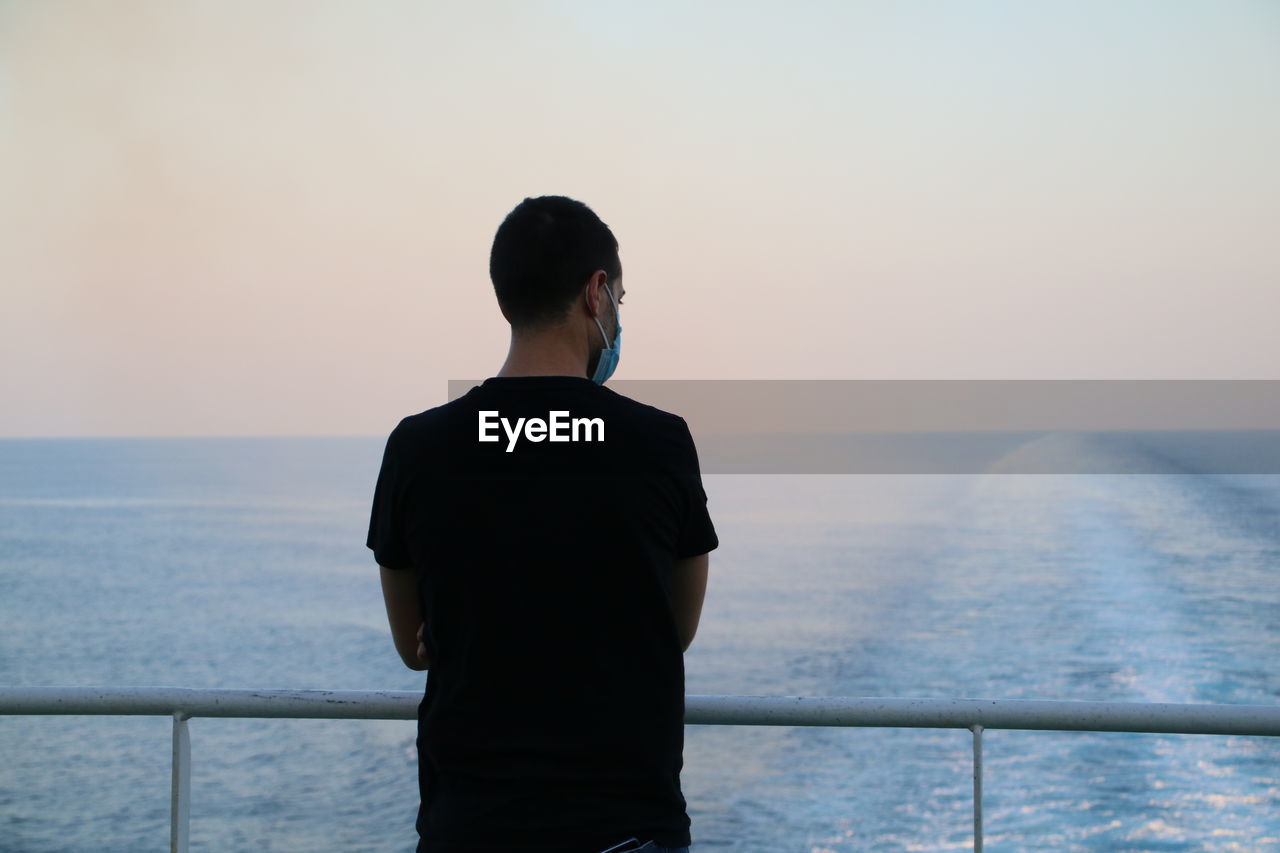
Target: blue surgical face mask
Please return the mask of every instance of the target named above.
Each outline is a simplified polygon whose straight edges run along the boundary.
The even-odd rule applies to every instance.
[[[618,309],[618,304],[614,299],[608,284],[606,282],[605,286],[615,310],[615,320],[617,324],[617,331],[612,346],[607,346],[601,350],[596,369],[591,379],[597,384],[602,384],[609,379],[617,365],[620,356],[621,334],[622,329]],[[603,340],[607,341],[607,336],[598,317],[594,317]]]

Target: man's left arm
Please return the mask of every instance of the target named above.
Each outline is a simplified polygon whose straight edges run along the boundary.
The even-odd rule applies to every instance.
[[[428,670],[430,663],[423,639],[424,620],[418,598],[416,570],[392,569],[380,565],[381,583],[389,623],[395,648],[407,667],[416,671]]]
[[[416,671],[426,670],[430,662],[421,643],[424,620],[418,597],[418,573],[413,563],[407,535],[407,518],[412,500],[411,489],[412,475],[409,467],[414,457],[406,452],[408,419],[403,419],[388,437],[375,488],[366,546],[372,550],[379,565],[385,606],[394,644],[405,665]]]

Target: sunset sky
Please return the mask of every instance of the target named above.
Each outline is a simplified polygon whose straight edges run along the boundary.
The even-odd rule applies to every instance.
[[[589,203],[619,236],[627,294],[620,379],[1280,379],[1280,2],[511,2],[0,2],[0,436],[385,435],[402,416],[445,402],[447,379],[492,376],[504,359],[508,336],[486,275],[489,244],[500,219],[526,195],[567,194]]]

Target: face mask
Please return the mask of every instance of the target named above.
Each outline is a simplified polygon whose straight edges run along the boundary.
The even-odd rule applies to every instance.
[[[612,296],[612,292],[606,282],[605,286],[615,310],[615,319],[618,323],[615,338],[612,346],[607,346],[601,350],[596,369],[591,379],[597,384],[603,384],[613,373],[619,360],[622,328],[620,322],[617,303]],[[602,338],[607,341],[607,337],[598,317],[594,317],[601,334]]]

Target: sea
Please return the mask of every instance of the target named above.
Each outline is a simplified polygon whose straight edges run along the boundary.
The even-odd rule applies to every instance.
[[[780,696],[920,697],[1280,704],[1280,476],[1188,474],[1175,465],[1165,474],[786,475],[706,474],[703,481],[721,544],[713,554],[701,628],[685,659],[687,693]],[[0,685],[422,690],[424,675],[404,669],[390,644],[375,561],[365,545],[370,503],[386,436],[330,438],[13,439],[0,441]],[[689,725],[682,778],[697,852],[783,853],[964,850],[972,847],[972,736],[967,730]],[[997,730],[984,733],[986,851],[1280,851],[1280,738]],[[192,723],[192,851],[413,851],[418,798],[412,721],[196,719]],[[0,852],[162,851],[169,842],[171,723],[168,717],[0,716]]]

